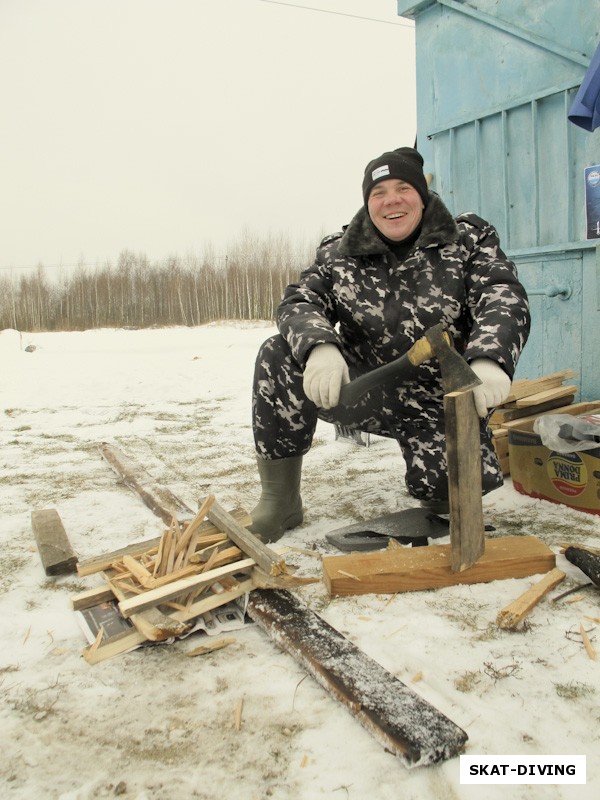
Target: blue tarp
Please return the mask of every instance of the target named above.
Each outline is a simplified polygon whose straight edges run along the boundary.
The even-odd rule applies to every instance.
[[[600,126],[600,43],[597,48],[568,114],[568,119],[573,123],[591,132]]]

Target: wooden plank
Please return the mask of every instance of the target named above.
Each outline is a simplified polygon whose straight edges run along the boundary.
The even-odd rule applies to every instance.
[[[536,410],[535,414],[532,414],[511,420],[507,420],[503,425],[507,432],[507,433],[512,429],[518,429],[535,421],[538,417],[550,414],[569,414],[576,406],[564,405],[543,411]],[[528,411],[532,411],[532,409],[528,409]],[[523,411],[526,409],[520,409]]]
[[[132,544],[119,549],[80,561],[77,566],[78,574],[83,577],[108,569],[113,562],[121,560],[126,555],[134,556],[139,555],[153,548],[159,546],[162,536],[153,538]],[[217,541],[224,541],[226,537],[222,533],[212,522],[206,521],[199,527],[198,531],[200,542],[206,537],[215,536]],[[237,508],[228,513],[241,525],[249,525],[252,517],[243,509]],[[211,544],[216,540],[210,540]]]
[[[168,489],[158,484],[151,475],[132,458],[125,454],[116,447],[107,443],[102,443],[99,448],[102,456],[123,481],[126,486],[139,495],[145,504],[169,526],[174,516],[179,518],[188,519],[194,516],[194,512],[179,498]]]
[[[248,614],[272,639],[277,645],[289,653],[331,695],[346,706],[350,712],[386,750],[399,757],[410,767],[432,764],[455,756],[462,751],[468,738],[466,732],[363,652],[325,621],[285,590],[257,590],[249,597]]]
[[[514,402],[522,398],[532,394],[559,386],[566,380],[573,379],[578,375],[571,369],[564,369],[564,370],[534,379],[524,378],[513,381],[509,394],[504,403]]]
[[[287,570],[285,562],[277,553],[266,545],[252,533],[244,527],[215,500],[209,509],[207,515],[209,520],[229,537],[246,555],[250,556],[263,571],[271,575],[285,574]]]
[[[472,584],[545,573],[555,567],[555,554],[543,543],[533,536],[511,536],[486,540],[485,552],[475,564],[466,571],[456,572],[451,569],[451,545],[436,545],[420,548],[409,548],[323,557],[324,580],[330,595],[357,595],[371,593],[391,593],[432,589],[462,584]]]
[[[516,406],[501,407],[495,410],[490,418],[490,425],[494,425],[507,426],[508,423],[514,420],[522,420],[531,416],[531,412],[535,410],[535,417],[548,412],[558,413],[562,413],[557,409],[561,409],[567,404],[573,401],[575,392],[573,392],[571,398],[563,397],[548,401],[535,407],[527,408],[518,408]]]
[[[72,607],[74,611],[80,610],[114,599],[114,594],[111,588],[105,584],[101,586],[89,589],[72,596],[71,601]]]
[[[498,614],[496,621],[499,628],[506,629],[514,629],[531,611],[540,601],[545,595],[563,581],[567,575],[559,569],[555,568],[547,573],[542,580],[537,582],[519,597],[501,610]]]
[[[31,524],[38,549],[46,575],[50,576],[75,573],[77,568],[77,557],[71,545],[60,517],[56,509],[35,510],[31,512]]]
[[[578,390],[576,386],[562,386],[550,389],[516,400],[516,408],[530,408],[533,406],[543,405],[549,401],[560,400],[562,406],[565,397],[572,396],[574,397]]]
[[[164,641],[170,638],[183,635],[190,627],[179,620],[174,619],[158,610],[156,607],[151,606],[140,610],[136,613],[122,616],[130,616],[131,621],[139,632],[143,635],[145,640],[156,641]],[[128,595],[116,581],[112,579],[110,575],[106,574],[104,576],[115,597],[119,602],[119,609],[122,613],[120,606],[122,602],[126,602]]]
[[[467,391],[447,393],[444,397],[444,406],[450,518],[450,536],[452,552],[452,570],[457,571],[468,569],[484,553],[484,527],[482,499],[480,424],[474,402],[472,389]]]
[[[146,591],[139,595],[123,600],[119,604],[119,609],[124,617],[128,617],[133,614],[141,612],[198,588],[209,585],[219,580],[223,576],[235,574],[251,568],[256,564],[251,557],[226,566],[220,567],[207,572],[181,579],[158,588]]]

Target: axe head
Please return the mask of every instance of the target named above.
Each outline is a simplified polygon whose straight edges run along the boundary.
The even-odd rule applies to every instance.
[[[465,391],[481,384],[481,381],[462,357],[453,346],[451,336],[443,329],[443,325],[439,324],[426,331],[425,337],[429,343],[432,351],[439,362],[443,386],[446,393],[457,391]]]

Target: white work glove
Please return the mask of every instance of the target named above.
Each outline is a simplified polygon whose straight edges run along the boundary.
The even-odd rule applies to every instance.
[[[488,410],[501,404],[509,395],[511,384],[511,379],[503,369],[495,361],[485,358],[477,358],[470,363],[470,367],[483,383],[474,388],[473,393],[476,409],[479,417],[483,418],[487,416]]]
[[[340,390],[343,385],[349,382],[349,374],[348,367],[340,351],[336,345],[331,343],[324,343],[315,346],[310,353],[306,363],[303,379],[303,388],[308,398],[318,406],[324,409],[331,409],[339,403]]]

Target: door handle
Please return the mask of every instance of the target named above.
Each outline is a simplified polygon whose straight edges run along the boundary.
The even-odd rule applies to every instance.
[[[572,287],[568,284],[551,284],[542,289],[527,291],[528,296],[538,296],[557,297],[561,300],[566,300],[570,298],[572,294]]]

